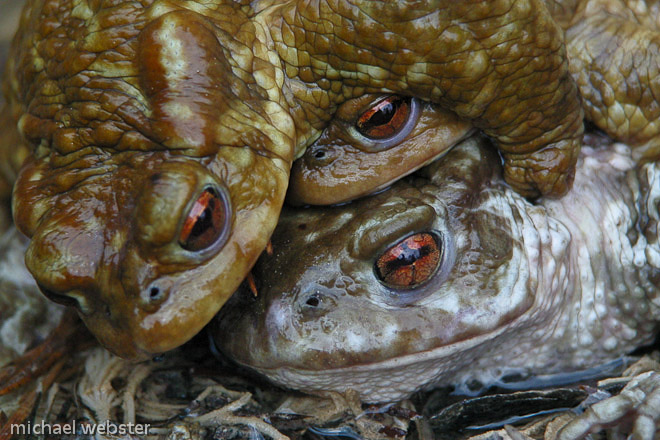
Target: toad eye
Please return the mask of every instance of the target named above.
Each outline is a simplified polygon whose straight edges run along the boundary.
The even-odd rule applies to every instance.
[[[215,248],[221,246],[224,242],[228,235],[230,214],[230,209],[227,197],[224,192],[214,187],[207,187],[201,193],[190,209],[184,222],[179,237],[179,244],[186,250],[193,252],[198,252],[212,247]]]
[[[442,258],[442,250],[438,240],[433,234],[424,232],[412,235],[402,240],[388,249],[376,260],[375,271],[378,278],[381,282],[389,287],[406,289],[415,287],[429,280],[434,274]]]
[[[357,131],[364,136],[373,140],[385,140],[396,136],[402,139],[409,134],[416,122],[416,101],[411,98],[393,95],[379,101],[359,116],[356,122]],[[397,135],[405,131],[403,137]]]

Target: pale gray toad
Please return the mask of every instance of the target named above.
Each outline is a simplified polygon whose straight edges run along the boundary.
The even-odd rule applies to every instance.
[[[216,328],[219,346],[238,362],[261,372],[277,383],[308,392],[355,389],[365,401],[393,401],[436,383],[462,383],[474,378],[486,383],[508,373],[548,374],[587,368],[616,358],[653,339],[660,320],[660,253],[658,243],[658,208],[660,201],[660,167],[654,163],[637,166],[627,146],[619,144],[583,148],[573,189],[562,200],[542,200],[533,205],[503,183],[497,156],[473,138],[450,151],[444,158],[422,170],[423,176],[396,183],[389,191],[340,207],[287,210],[273,236],[273,256],[263,255],[254,272],[260,283],[258,298],[240,290],[220,313]]]

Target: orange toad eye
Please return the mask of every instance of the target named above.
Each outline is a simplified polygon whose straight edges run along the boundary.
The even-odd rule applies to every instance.
[[[378,277],[384,284],[396,288],[411,288],[423,283],[431,278],[439,264],[442,254],[438,240],[430,233],[418,233],[408,237],[386,250],[376,261],[375,270]]]
[[[227,237],[229,221],[229,207],[226,198],[221,196],[215,188],[209,187],[202,192],[191,208],[183,224],[179,237],[179,242],[182,247],[188,251],[197,252],[208,248],[220,242]]]
[[[390,96],[378,102],[366,111],[360,115],[356,123],[356,127],[359,133],[369,138],[378,140],[390,138],[399,133],[409,120],[412,112],[411,105],[412,99],[399,96]]]

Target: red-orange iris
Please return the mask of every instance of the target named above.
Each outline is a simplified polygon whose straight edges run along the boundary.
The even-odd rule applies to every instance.
[[[215,190],[211,188],[208,188],[203,191],[190,210],[181,230],[179,238],[179,242],[184,249],[191,251],[199,251],[208,247],[215,243],[218,238],[222,235],[225,225],[225,221],[226,213],[224,204]]]
[[[360,115],[356,123],[357,130],[363,135],[372,139],[386,139],[393,136],[404,126],[410,115],[411,111],[411,99],[399,96],[390,96],[380,101]]]
[[[413,287],[427,281],[434,273],[440,261],[441,253],[438,242],[431,233],[419,233],[408,237],[386,250],[376,261],[376,272],[379,278],[386,284],[392,287],[407,288]]]

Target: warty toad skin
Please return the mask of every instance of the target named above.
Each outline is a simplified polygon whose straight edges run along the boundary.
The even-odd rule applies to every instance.
[[[16,225],[32,239],[25,261],[46,296],[77,307],[83,320],[104,346],[125,358],[143,358],[176,347],[195,335],[212,317],[241,282],[269,241],[285,196],[291,163],[318,137],[342,102],[369,93],[397,92],[434,101],[493,136],[505,157],[508,182],[524,195],[562,194],[569,188],[581,140],[582,112],[575,82],[569,75],[562,32],[541,0],[396,2],[336,1],[29,0],[9,57],[4,89],[8,104],[2,115],[19,130],[0,142],[5,157],[19,155],[21,168],[13,188],[13,214]]]
[[[478,140],[469,139],[423,171],[423,177],[398,182],[385,192],[339,207],[286,210],[273,237],[273,256],[263,255],[256,267],[259,297],[240,291],[223,309],[216,324],[217,344],[231,357],[280,384],[309,392],[356,390],[364,401],[378,402],[401,399],[415,391],[438,383],[463,383],[473,378],[487,383],[507,373],[538,375],[585,369],[613,360],[654,339],[660,318],[660,254],[658,228],[660,197],[660,169],[655,162],[638,167],[626,145],[617,144],[583,148],[573,189],[560,200],[543,199],[534,205],[514,192],[502,180],[496,156]]]

